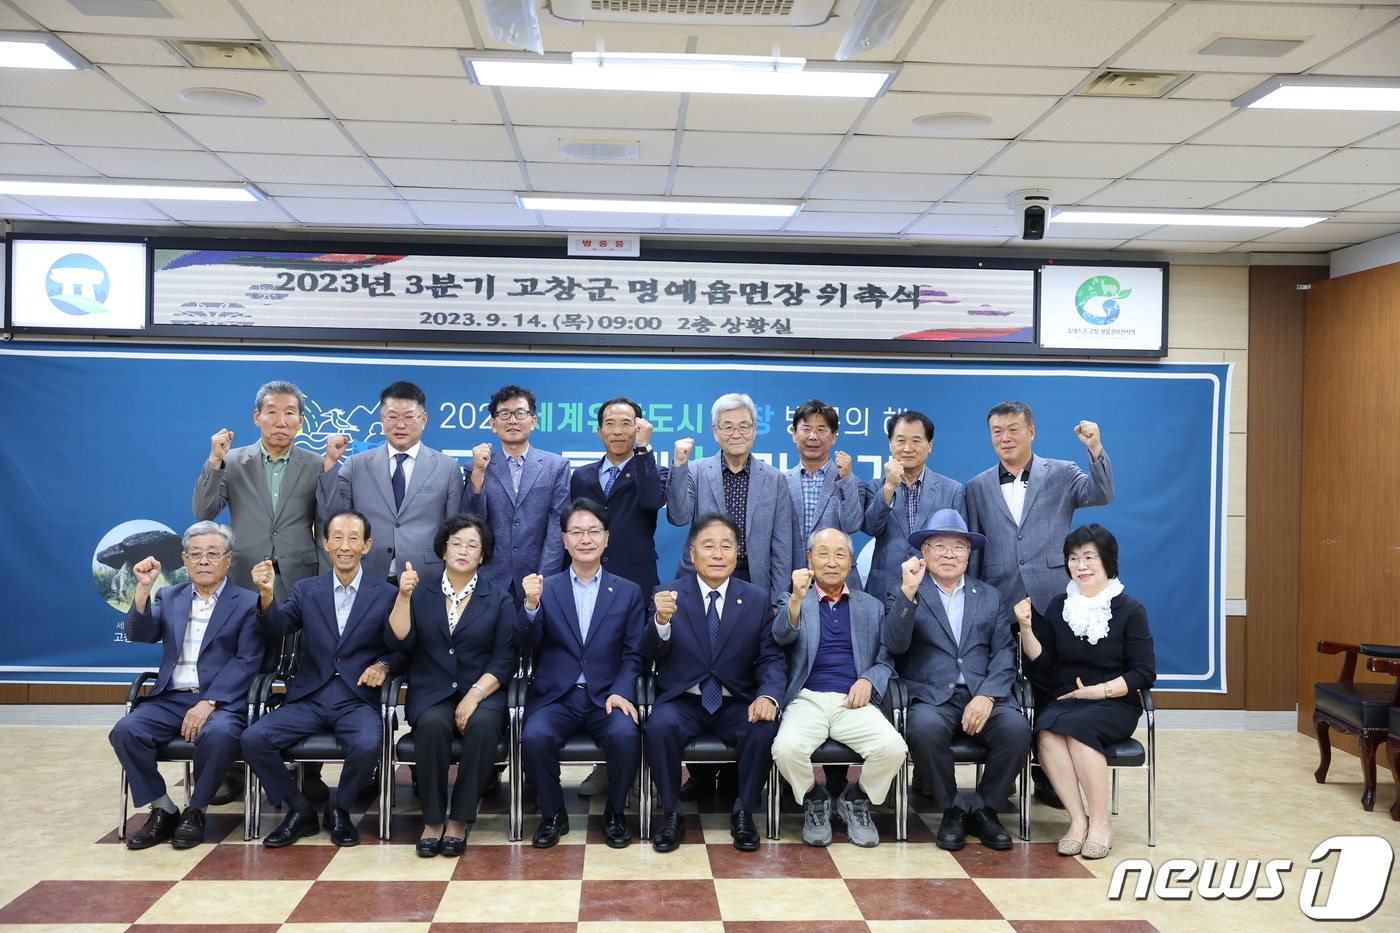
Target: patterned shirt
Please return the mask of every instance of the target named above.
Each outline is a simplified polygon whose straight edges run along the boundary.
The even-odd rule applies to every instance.
[[[737,472],[731,470],[726,462],[722,463],[722,479],[726,512],[738,527],[739,537],[738,543],[739,547],[738,559],[742,567],[747,559],[746,532],[746,515],[752,457],[750,456],[741,470]]]

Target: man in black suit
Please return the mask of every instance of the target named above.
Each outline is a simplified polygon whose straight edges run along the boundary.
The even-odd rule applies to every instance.
[[[664,853],[675,850],[684,837],[685,820],[679,808],[681,757],[685,745],[698,734],[709,731],[738,750],[738,792],[731,818],[731,834],[736,848],[751,852],[759,847],[759,835],[752,816],[770,768],[779,697],[784,693],[786,671],[784,659],[772,636],[769,591],[733,576],[739,549],[738,527],[727,515],[706,514],[691,525],[687,549],[696,573],[660,587],[654,595],[655,615],[644,629],[642,659],[656,662],[657,698],[645,728],[647,757],[664,811],[664,821],[653,837],[653,848]]]
[[[282,705],[258,719],[242,736],[243,757],[262,782],[272,803],[286,803],[288,815],[263,841],[268,848],[279,848],[320,831],[317,810],[298,788],[283,763],[280,749],[317,732],[333,732],[344,750],[344,761],[334,801],[327,806],[325,824],[335,846],[357,846],[360,834],[349,813],[359,789],[366,784],[383,753],[378,687],[403,664],[404,656],[386,646],[387,620],[398,590],[385,581],[364,572],[361,561],[372,547],[369,521],[357,511],[344,510],[329,517],[322,540],[333,566],[332,572],[296,583],[288,600],[274,606],[275,571],[271,560],[253,566],[252,578],[260,593],[258,623],[265,636],[285,636],[301,631],[305,650]]]

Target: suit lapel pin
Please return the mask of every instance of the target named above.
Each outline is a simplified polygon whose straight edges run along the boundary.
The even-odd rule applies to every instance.
[[[736,601],[736,605],[742,605],[743,603],[742,599],[737,597]]]

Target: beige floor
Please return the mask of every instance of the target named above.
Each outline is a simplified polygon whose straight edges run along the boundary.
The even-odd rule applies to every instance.
[[[1026,921],[1074,921],[1045,929],[1094,930],[1096,921],[1147,921],[1161,931],[1281,931],[1326,928],[1304,916],[1297,905],[1311,851],[1333,835],[1378,836],[1400,849],[1400,825],[1387,817],[1395,786],[1383,766],[1375,812],[1360,809],[1358,759],[1335,753],[1330,784],[1315,784],[1316,746],[1312,739],[1292,733],[1162,731],[1159,735],[1157,846],[1146,846],[1144,775],[1125,774],[1113,853],[1102,862],[1084,863],[1093,877],[972,877],[1003,920],[879,920],[866,915],[869,930],[1003,930],[1039,928]],[[723,821],[705,816],[706,841],[721,844],[707,862],[706,847],[688,844],[672,856],[658,856],[643,844],[618,852],[590,843],[572,880],[463,881],[447,859],[419,860],[407,845],[372,845],[338,852],[317,880],[259,881],[255,898],[244,887],[226,912],[209,910],[220,882],[185,878],[215,846],[180,853],[167,849],[132,854],[117,844],[96,844],[113,829],[118,801],[118,771],[102,728],[0,727],[0,752],[16,807],[0,829],[0,910],[42,880],[159,880],[177,882],[140,923],[230,923],[236,918],[308,931],[315,925],[286,922],[292,909],[258,905],[296,904],[312,884],[366,879],[451,882],[437,909],[439,921],[471,883],[501,886],[492,893],[535,906],[545,918],[585,920],[571,901],[590,879],[721,879],[716,856],[729,854]],[[838,840],[828,852],[841,878],[787,881],[790,907],[772,899],[770,881],[760,903],[744,894],[748,879],[715,880],[722,923],[665,924],[666,930],[738,928],[730,920],[804,920],[803,926],[863,917],[841,880],[971,877],[925,840],[858,851]],[[1285,894],[1273,902],[1189,899],[1112,902],[1105,896],[1116,864],[1127,858],[1144,858],[1159,866],[1168,859],[1289,859],[1293,869],[1282,876]],[[1374,916],[1347,929],[1400,930],[1400,867],[1392,867],[1389,895]],[[1031,843],[1053,843],[1064,827],[1059,813],[1035,806]],[[504,842],[502,817],[483,818],[471,843]],[[799,818],[785,814],[783,847],[795,845]],[[429,930],[429,921],[389,925],[406,930]],[[624,930],[629,924],[584,924],[577,928]],[[264,833],[274,825],[279,814],[264,813]],[[1336,856],[1320,864],[1329,880]],[[373,840],[372,819],[362,827],[368,844]],[[25,922],[0,929],[41,929]],[[92,928],[127,930],[126,922]],[[525,849],[520,860],[546,855]],[[577,832],[566,841],[584,843]]]

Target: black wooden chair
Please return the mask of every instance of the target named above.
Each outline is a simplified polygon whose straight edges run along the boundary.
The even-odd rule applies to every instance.
[[[1393,703],[1388,710],[1388,730],[1386,745],[1388,762],[1396,787],[1396,798],[1389,811],[1392,820],[1400,821],[1400,703]],[[1397,678],[1397,692],[1400,693],[1400,660],[1392,660],[1374,656],[1367,659],[1367,670],[1378,673],[1388,673]]]
[[[1400,679],[1393,684],[1355,682],[1358,655],[1400,660],[1400,646],[1343,643],[1324,640],[1318,642],[1317,651],[1323,654],[1343,654],[1343,660],[1337,681],[1315,683],[1315,705],[1313,720],[1320,752],[1320,764],[1314,775],[1317,783],[1325,783],[1331,759],[1330,729],[1354,736],[1359,746],[1363,781],[1362,806],[1365,811],[1373,810],[1376,790],[1376,749],[1385,742],[1389,733],[1390,708],[1400,703]]]

